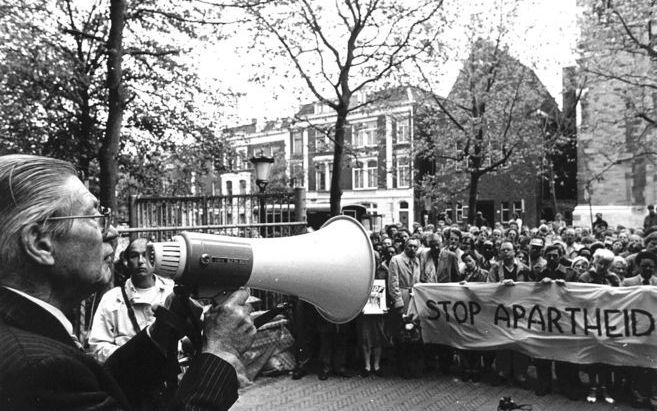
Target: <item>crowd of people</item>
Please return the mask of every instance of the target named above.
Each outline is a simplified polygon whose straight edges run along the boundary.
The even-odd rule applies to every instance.
[[[332,371],[339,376],[351,376],[347,363],[351,343],[357,347],[351,369],[358,369],[363,376],[383,375],[382,363],[387,361],[388,372],[409,378],[418,377],[424,372],[457,373],[463,381],[486,381],[496,385],[514,384],[535,390],[536,395],[542,396],[554,390],[573,400],[614,402],[618,399],[628,399],[634,406],[657,409],[656,373],[650,368],[620,367],[603,364],[579,364],[528,357],[524,353],[509,350],[487,351],[465,351],[434,344],[425,344],[405,319],[414,283],[448,283],[485,282],[512,285],[518,282],[553,282],[564,285],[568,282],[592,283],[615,287],[642,285],[657,286],[657,217],[651,205],[643,228],[611,227],[598,214],[591,228],[569,226],[560,218],[529,228],[516,218],[504,225],[497,223],[490,228],[482,217],[475,221],[482,225],[459,227],[441,221],[436,225],[415,223],[411,230],[393,224],[370,236],[377,255],[376,279],[386,279],[388,311],[385,315],[362,315],[355,320],[352,332],[349,324],[339,326],[323,322],[316,340],[307,338],[312,324],[322,324],[322,319],[308,308],[297,310],[298,364],[291,378],[301,378],[307,373],[313,343],[317,344],[320,363],[318,377],[326,380]],[[537,378],[528,380],[528,368],[534,364]]]
[[[180,409],[227,409],[237,400],[241,355],[249,348],[256,334],[245,289],[234,292],[223,305],[210,307],[203,319],[204,336],[182,379],[176,367],[181,328],[170,317],[153,315],[153,305],[163,306],[184,319],[191,307],[171,293],[172,284],[160,280],[146,258],[146,239],[133,240],[120,259],[126,281],[102,296],[86,348],[77,338],[66,315],[94,292],[105,288],[111,280],[116,231],[110,223],[109,213],[97,207],[98,201],[77,177],[70,163],[42,157],[16,155],[0,157],[0,238],[0,404],[0,409],[90,409],[153,409],[155,404]],[[623,397],[638,407],[657,409],[656,373],[652,368],[614,366],[602,363],[580,364],[529,357],[515,350],[466,351],[424,342],[406,316],[414,284],[486,282],[510,285],[520,282],[584,282],[613,287],[657,285],[657,215],[651,205],[642,228],[611,227],[598,215],[591,228],[570,227],[560,218],[529,229],[517,218],[505,225],[496,224],[491,228],[481,215],[473,226],[457,227],[441,220],[437,226],[414,224],[412,231],[394,224],[370,236],[376,255],[376,277],[387,285],[387,313],[362,315],[346,325],[326,322],[313,306],[300,301],[295,305],[292,324],[296,343],[296,365],[291,378],[301,378],[313,369],[311,365],[316,358],[319,380],[335,375],[352,378],[356,369],[364,377],[381,377],[395,373],[411,379],[424,372],[459,373],[462,380],[533,387],[538,396],[554,390],[574,400],[615,402]],[[533,363],[537,380],[531,385],[528,370]]]

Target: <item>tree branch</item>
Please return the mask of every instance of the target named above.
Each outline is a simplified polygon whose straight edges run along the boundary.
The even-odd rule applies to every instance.
[[[124,55],[137,56],[143,56],[143,55],[156,57],[160,57],[170,55],[176,55],[180,54],[180,49],[165,50],[159,51],[152,51],[142,50],[134,48],[129,48],[124,50]]]
[[[624,30],[630,39],[635,45],[641,49],[646,51],[648,55],[652,58],[657,58],[657,51],[648,44],[641,42],[634,34],[622,16],[616,8],[612,8],[612,13],[617,16],[623,26]]]

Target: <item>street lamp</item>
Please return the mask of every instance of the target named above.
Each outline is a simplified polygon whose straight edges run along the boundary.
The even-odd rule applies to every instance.
[[[269,181],[269,176],[274,160],[273,158],[265,156],[261,151],[258,156],[254,156],[249,160],[255,165],[255,173],[256,183],[259,189],[260,193],[263,193]]]
[[[258,186],[260,195],[260,209],[259,213],[260,215],[259,219],[261,224],[266,224],[266,215],[264,191],[269,181],[269,176],[274,160],[273,158],[265,156],[261,151],[258,156],[254,156],[249,160],[254,164],[256,184]],[[265,237],[266,230],[266,226],[261,226],[261,233],[262,237]]]

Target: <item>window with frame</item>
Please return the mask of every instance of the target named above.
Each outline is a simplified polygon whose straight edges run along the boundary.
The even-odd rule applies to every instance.
[[[353,145],[356,147],[360,147],[373,146],[377,145],[377,121],[373,120],[360,124],[356,126],[356,131],[353,138]]]
[[[332,147],[332,138],[334,138],[334,134],[333,130],[334,130],[332,126],[324,126],[316,130],[316,151],[320,152],[325,151],[331,151]]]
[[[456,222],[462,221],[463,219],[467,218],[469,207],[470,206],[464,205],[459,204],[461,203],[457,203],[456,206]]]
[[[507,201],[502,201],[501,204],[501,223],[505,223],[509,221],[511,216],[510,213],[510,203]]]
[[[376,160],[369,160],[365,162],[358,162],[354,165],[353,172],[353,189],[368,189],[377,188],[378,181],[377,178],[377,174],[378,169]]]
[[[523,201],[521,200],[519,201],[514,201],[513,204],[513,212],[519,214],[517,215],[522,215],[523,209]]]
[[[304,171],[302,163],[293,163],[291,171],[291,185],[294,187],[304,187]]]
[[[270,146],[263,146],[259,147],[253,151],[253,156],[257,157],[260,156],[264,156],[271,157],[273,156],[272,151],[272,147]]]
[[[316,170],[316,191],[327,191],[330,189],[331,179],[331,175],[332,162],[320,162],[315,164]]]
[[[410,187],[411,183],[410,172],[410,164],[409,157],[404,155],[397,157],[396,161],[397,161],[396,167],[397,177],[397,187]]]
[[[294,131],[292,137],[293,141],[292,150],[292,154],[303,154],[303,132],[301,131]]]
[[[242,194],[246,194],[246,180],[240,180],[239,183],[239,193]]]
[[[234,158],[234,162],[235,170],[242,170],[246,168],[245,165],[245,159],[246,155],[244,151],[237,151],[235,156]]]
[[[233,185],[232,181],[226,181],[226,195],[228,196],[232,196],[233,194]]]
[[[405,119],[398,120],[396,127],[396,139],[397,143],[406,143],[410,141],[410,122],[408,118],[403,118]]]

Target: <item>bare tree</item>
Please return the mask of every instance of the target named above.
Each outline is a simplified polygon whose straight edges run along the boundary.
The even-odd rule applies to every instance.
[[[454,198],[466,198],[468,203],[468,221],[472,223],[475,215],[480,181],[484,176],[505,173],[519,179],[535,180],[541,167],[544,151],[541,130],[545,123],[542,113],[548,115],[556,110],[556,105],[533,71],[511,56],[501,40],[503,35],[499,34],[493,41],[478,39],[473,42],[469,57],[465,60],[457,80],[448,96],[443,98],[431,92],[427,105],[419,111],[416,122],[416,129],[419,140],[416,150],[421,162],[425,162],[422,184],[424,193],[443,201],[450,201]],[[427,85],[430,80],[424,76]]]
[[[331,4],[320,0],[301,0],[296,2],[274,1],[260,3],[236,2],[253,16],[257,25],[256,39],[261,40],[262,32],[270,34],[264,44],[270,46],[272,36],[279,47],[268,50],[270,56],[282,55],[290,62],[316,100],[335,112],[336,117],[332,140],[334,145],[330,199],[330,215],[339,215],[342,192],[339,184],[343,170],[343,157],[347,143],[345,139],[348,114],[372,103],[371,99],[355,102],[354,95],[370,93],[400,79],[402,67],[413,59],[434,52],[441,47],[435,41],[442,27],[440,10],[443,4],[443,0],[426,0],[415,2],[403,2],[391,0],[339,0]]]

